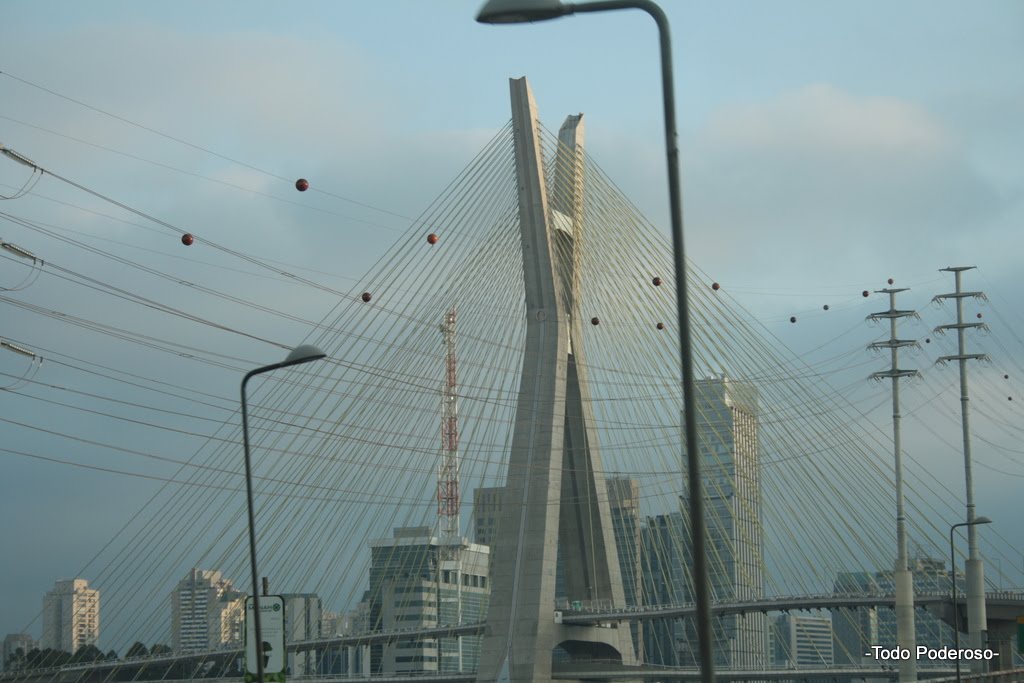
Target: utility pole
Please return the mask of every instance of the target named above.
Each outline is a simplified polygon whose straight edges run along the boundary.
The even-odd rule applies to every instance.
[[[985,324],[980,322],[964,322],[963,303],[965,298],[985,299],[981,291],[962,291],[962,271],[974,269],[974,265],[942,268],[941,272],[953,272],[955,279],[956,292],[935,296],[932,301],[939,302],[955,299],[958,322],[935,327],[936,334],[955,328],[958,336],[958,354],[940,357],[937,362],[942,363],[955,360],[959,363],[964,464],[965,470],[966,505],[969,551],[966,569],[969,647],[974,648],[984,648],[987,628],[983,566],[978,550],[972,468],[969,417],[969,402],[967,368],[967,360],[989,360],[986,354],[968,354],[966,347],[966,330],[978,328],[985,329]],[[972,671],[980,673],[985,669],[984,660],[972,661]]]
[[[898,352],[900,348],[917,347],[917,341],[899,339],[897,335],[897,320],[918,315],[912,310],[900,310],[896,308],[896,294],[908,290],[905,288],[886,288],[875,292],[889,295],[889,310],[871,314],[866,319],[875,321],[888,319],[890,324],[890,339],[870,344],[868,348],[873,350],[890,349],[891,369],[873,373],[870,378],[876,380],[891,379],[892,389],[894,456],[895,470],[896,498],[897,559],[895,573],[897,636],[897,646],[912,653],[916,653],[913,575],[909,568],[905,522],[902,457],[900,423],[901,419],[899,393],[899,379],[919,376],[918,371],[902,369],[898,367]],[[917,681],[916,655],[899,661],[899,682],[904,683]]]
[[[438,468],[438,507],[440,539],[439,558],[437,571],[438,593],[438,625],[441,625],[442,603],[443,578],[446,571],[454,571],[456,614],[456,624],[462,624],[461,532],[460,517],[460,483],[459,432],[457,402],[456,317],[454,305],[445,315],[440,327],[446,352],[445,357],[445,379],[442,386],[441,445],[441,461]],[[463,672],[462,637],[458,636],[458,671]]]

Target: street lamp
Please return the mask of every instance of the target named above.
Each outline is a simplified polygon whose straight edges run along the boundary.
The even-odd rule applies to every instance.
[[[247,415],[246,386],[251,377],[278,369],[322,359],[327,355],[314,345],[301,345],[290,352],[284,361],[252,370],[245,375],[241,384],[241,404],[248,515],[251,566],[253,589],[253,604],[256,656],[258,683],[264,683],[264,669],[259,597],[259,583],[257,565],[252,479],[252,474]]]
[[[571,14],[624,9],[637,9],[647,12],[655,21],[659,30],[663,101],[670,207],[679,327],[686,449],[694,557],[693,573],[694,577],[701,675],[702,683],[714,683],[711,631],[710,599],[706,553],[704,509],[698,446],[695,387],[694,383],[681,202],[674,91],[669,24],[663,9],[650,0],[608,0],[597,2],[563,3],[558,0],[488,0],[478,13],[477,20],[482,23],[518,23],[542,21]]]
[[[978,516],[974,520],[952,525],[950,529],[950,547],[951,567],[950,571],[951,579],[951,594],[953,613],[953,623],[955,638],[955,648],[957,653],[956,660],[956,679],[958,683],[961,681],[959,624],[957,603],[956,600],[956,586],[954,542],[954,531],[959,527],[972,526],[993,523],[990,518],[983,516]]]

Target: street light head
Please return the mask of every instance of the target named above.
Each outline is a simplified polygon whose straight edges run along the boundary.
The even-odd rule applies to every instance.
[[[537,22],[560,17],[570,12],[570,8],[566,7],[560,0],[488,0],[477,14],[476,20],[481,23],[497,24],[502,23],[514,23]]]
[[[989,518],[985,516],[979,516],[974,519],[972,523],[973,525],[988,524],[992,523],[994,521]]]
[[[311,345],[300,345],[291,351],[284,362],[290,364],[296,364],[308,362],[321,359],[327,356],[325,353],[315,346]]]

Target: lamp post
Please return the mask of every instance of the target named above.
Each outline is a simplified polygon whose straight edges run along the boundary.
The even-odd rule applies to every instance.
[[[245,375],[241,384],[241,404],[247,499],[251,570],[253,587],[253,603],[257,674],[258,683],[264,683],[264,671],[260,608],[259,599],[259,584],[256,549],[251,460],[248,430],[246,388],[248,381],[254,376],[282,368],[322,359],[327,355],[313,345],[301,345],[290,352],[284,361],[252,370]]]
[[[951,566],[950,570],[951,582],[951,597],[953,612],[953,623],[955,638],[955,648],[957,652],[956,663],[956,679],[958,683],[961,681],[960,650],[959,626],[958,611],[956,599],[956,576],[954,542],[954,531],[959,527],[972,526],[992,523],[992,520],[984,516],[978,516],[971,521],[955,524],[950,527],[950,548]]]
[[[608,0],[597,2],[563,3],[559,0],[488,0],[478,13],[477,20],[482,23],[519,23],[541,21],[578,13],[626,9],[637,9],[647,12],[656,22],[659,32],[665,135],[674,262],[678,311],[686,454],[688,474],[689,510],[692,529],[694,562],[693,573],[696,603],[701,679],[703,683],[713,683],[714,679],[711,633],[710,597],[706,551],[706,537],[696,418],[696,403],[684,248],[674,90],[669,25],[664,11],[651,0]]]

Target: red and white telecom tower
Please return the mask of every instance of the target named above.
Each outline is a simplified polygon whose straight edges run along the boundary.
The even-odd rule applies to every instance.
[[[438,470],[438,504],[439,526],[443,539],[461,545],[460,530],[459,435],[457,401],[457,381],[456,342],[456,312],[454,307],[446,313],[441,327],[446,351],[446,375],[442,390],[441,440],[442,444],[441,460]]]
[[[446,574],[455,585],[456,625],[462,622],[461,565],[460,484],[459,432],[457,402],[456,319],[456,311],[454,305],[445,315],[440,327],[446,351],[445,367],[446,371],[441,393],[442,404],[441,417],[441,455],[438,470],[437,497],[440,552],[437,575],[438,589],[438,625],[441,625],[441,604],[453,599],[442,597],[443,578]],[[462,636],[458,640],[458,670],[462,671]]]

